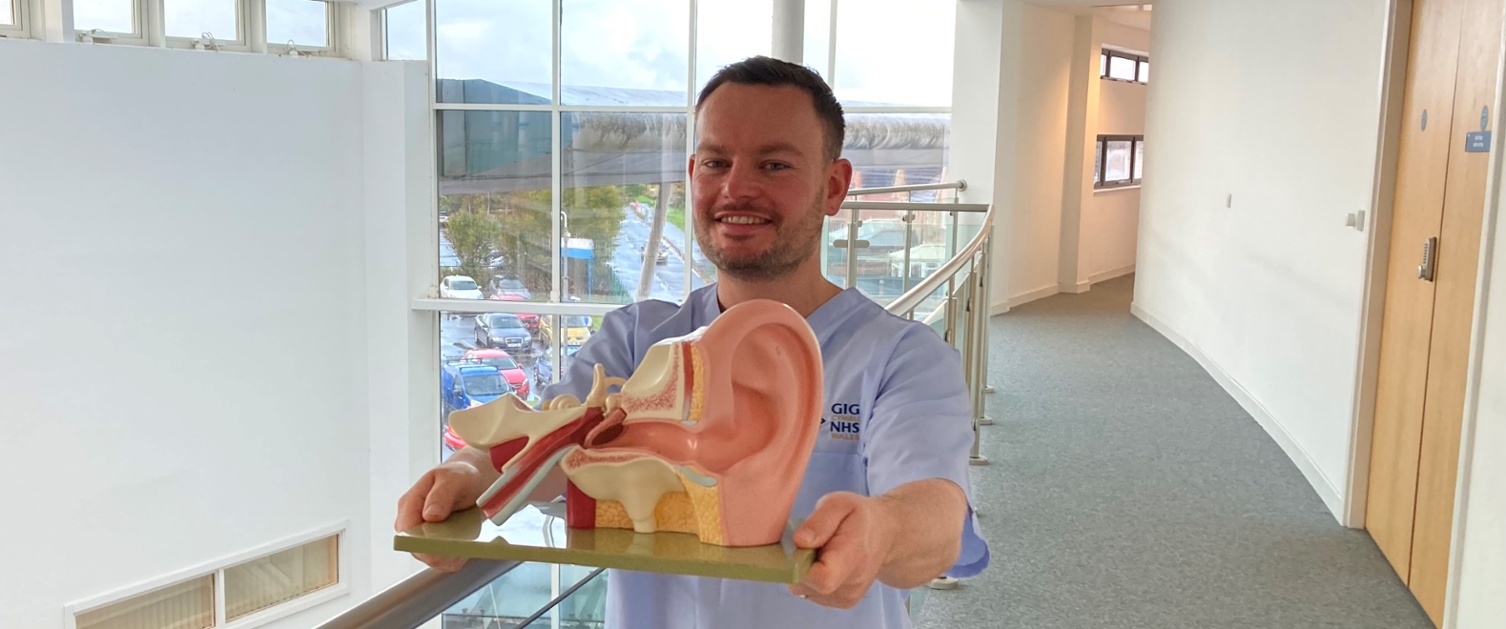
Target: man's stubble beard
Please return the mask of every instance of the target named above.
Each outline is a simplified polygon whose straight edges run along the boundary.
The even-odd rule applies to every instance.
[[[719,272],[741,281],[763,282],[787,277],[818,252],[820,240],[824,225],[824,214],[821,210],[824,197],[818,194],[799,223],[792,225],[777,223],[774,243],[764,252],[750,258],[731,260],[722,250],[712,243],[710,235],[711,221],[698,221],[695,231],[701,248],[707,259],[715,265]]]

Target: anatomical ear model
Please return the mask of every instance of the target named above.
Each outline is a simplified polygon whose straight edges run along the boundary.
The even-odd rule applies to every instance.
[[[696,332],[651,345],[638,369],[628,379],[608,378],[597,364],[593,386],[584,403],[568,395],[550,399],[535,411],[514,395],[450,414],[451,428],[471,446],[488,451],[502,476],[476,503],[498,525],[524,505],[529,495],[557,464],[569,479],[566,525],[573,528],[630,528],[641,533],[668,531],[695,534],[701,542],[724,546],[754,546],[777,543],[784,532],[818,432],[823,393],[822,367],[818,342],[803,317],[781,302],[757,300],[736,305]],[[614,384],[621,392],[606,392]]]

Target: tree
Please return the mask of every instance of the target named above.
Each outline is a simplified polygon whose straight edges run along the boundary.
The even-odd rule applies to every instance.
[[[447,226],[449,240],[460,263],[458,269],[460,274],[470,276],[484,287],[490,286],[492,273],[487,261],[488,254],[492,252],[494,243],[503,230],[501,222],[484,209],[479,210],[473,207],[467,208],[450,216]]]

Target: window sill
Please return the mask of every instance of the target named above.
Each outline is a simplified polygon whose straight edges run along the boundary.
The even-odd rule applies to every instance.
[[[1142,186],[1142,184],[1129,185],[1108,187],[1095,188],[1093,192],[1094,195],[1105,193],[1110,193],[1131,190],[1139,190]]]

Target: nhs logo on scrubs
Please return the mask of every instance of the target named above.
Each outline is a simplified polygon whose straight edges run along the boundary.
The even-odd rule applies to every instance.
[[[829,419],[824,417],[821,420],[822,426],[831,439],[859,441],[861,425],[859,417],[861,407],[857,404],[847,404],[837,403],[828,408],[832,415]]]

